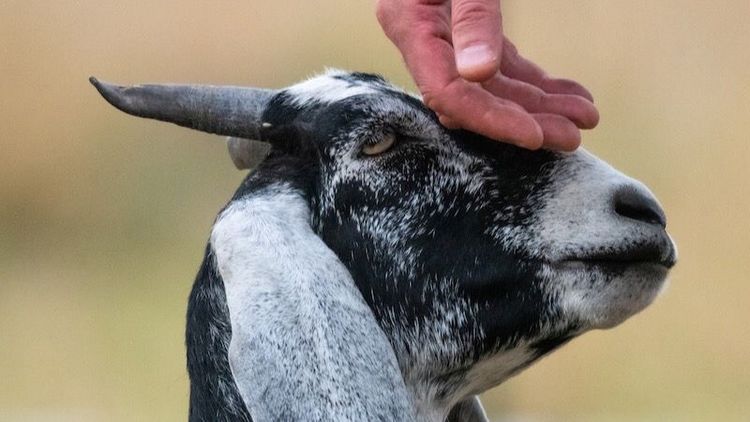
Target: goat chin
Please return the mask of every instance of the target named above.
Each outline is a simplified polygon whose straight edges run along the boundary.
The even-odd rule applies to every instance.
[[[545,276],[554,281],[557,287],[564,311],[570,318],[581,321],[580,326],[592,329],[606,329],[614,327],[647,307],[665,289],[668,270],[664,265],[651,263],[617,264],[613,265],[596,263],[570,262],[549,270]]]
[[[189,301],[187,338],[191,420],[390,420],[394,421],[487,420],[475,395],[491,388],[586,330],[613,327],[648,306],[662,289],[669,269],[676,263],[676,248],[665,230],[667,218],[652,193],[644,186],[581,149],[573,153],[524,150],[460,130],[447,130],[421,101],[374,75],[334,70],[282,90],[184,85],[119,87],[91,79],[107,101],[128,113],[228,136],[231,156],[238,167],[255,166],[217,218]],[[270,145],[267,151],[249,138]]]

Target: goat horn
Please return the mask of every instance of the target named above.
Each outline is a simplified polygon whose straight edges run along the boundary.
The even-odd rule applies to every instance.
[[[122,111],[132,115],[164,121],[210,133],[235,137],[253,139],[260,139],[261,119],[265,106],[276,91],[264,89],[227,86],[187,85],[140,85],[128,87],[114,85],[102,82],[91,76],[90,81],[102,96],[112,105]]]

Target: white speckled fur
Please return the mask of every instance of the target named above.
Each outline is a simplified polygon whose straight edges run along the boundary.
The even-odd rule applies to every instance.
[[[296,105],[304,106],[311,102],[322,102],[331,103],[345,99],[356,95],[377,93],[377,91],[367,84],[358,84],[354,85],[344,80],[334,78],[334,76],[347,74],[347,72],[335,69],[329,69],[322,75],[317,76],[296,84],[287,89],[287,93],[291,95]]]

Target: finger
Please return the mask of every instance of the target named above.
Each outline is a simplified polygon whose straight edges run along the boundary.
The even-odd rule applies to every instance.
[[[573,80],[553,78],[549,77],[545,71],[537,65],[521,56],[514,45],[508,40],[504,38],[500,69],[502,74],[510,78],[526,82],[540,88],[546,92],[560,94],[577,95],[587,99],[593,103],[593,97],[587,89]]]
[[[595,127],[599,120],[599,115],[595,106],[588,100],[577,95],[561,94],[551,94],[531,84],[497,74],[495,77],[483,83],[484,87],[498,97],[517,103],[530,113],[543,113],[560,115],[574,122],[579,128],[588,129]]]
[[[541,127],[544,134],[544,139],[543,148],[552,150],[565,151],[573,151],[581,144],[581,135],[579,129],[569,120],[564,117],[557,115],[540,113],[538,114],[532,114],[534,118]]]
[[[402,10],[403,8],[399,0],[377,0],[375,10],[377,19],[387,37],[390,39],[400,48],[398,40],[402,37],[404,30],[414,23],[409,21],[410,16],[403,16]]]
[[[398,46],[427,106],[440,115],[450,118],[448,122],[451,126],[458,126],[478,133],[490,138],[504,141],[532,149],[541,147],[543,138],[542,130],[534,119],[522,107],[496,97],[478,84],[468,82],[459,75],[454,59],[454,51],[450,42],[451,34],[448,14],[441,8],[421,10],[435,15],[422,15],[421,20],[407,31],[394,38],[394,43]]]
[[[581,97],[593,104],[594,100],[592,94],[583,86],[577,82],[569,79],[559,78],[552,78],[548,77],[541,82],[540,87],[542,89],[546,92],[559,94],[574,95]]]
[[[499,70],[502,53],[503,43],[500,4],[499,0],[453,0],[451,14],[452,42],[455,52],[455,60],[458,72],[465,79],[471,81],[483,81],[493,76]]]
[[[529,149],[536,149],[542,146],[543,136],[542,130],[532,116],[516,105],[494,96],[479,85],[458,78],[434,93],[428,93],[425,97],[426,104],[440,115],[447,116],[450,123],[471,131],[476,132],[493,139],[508,142]]]
[[[445,127],[449,129],[458,129],[461,127],[458,123],[458,122],[447,116],[443,115],[438,115],[438,118],[441,124]]]

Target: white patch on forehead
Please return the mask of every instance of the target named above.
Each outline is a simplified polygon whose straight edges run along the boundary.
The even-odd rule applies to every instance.
[[[322,75],[314,77],[289,87],[286,91],[291,97],[293,102],[299,106],[304,106],[312,102],[333,103],[357,95],[370,94],[374,94],[379,92],[374,83],[363,81],[353,81],[336,77],[339,76],[345,76],[349,73],[334,69],[328,71]]]

